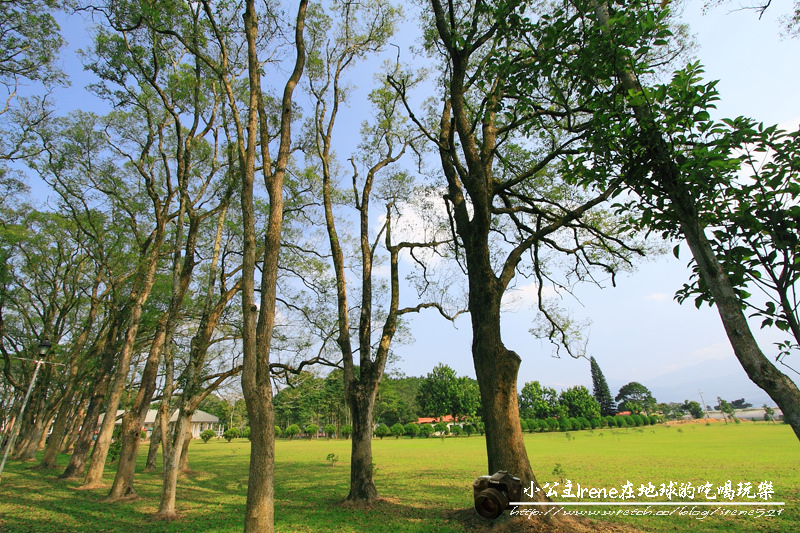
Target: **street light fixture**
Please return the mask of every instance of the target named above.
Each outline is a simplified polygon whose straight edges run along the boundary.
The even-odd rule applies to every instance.
[[[39,359],[34,360],[35,364],[34,371],[24,398],[11,435],[7,443],[0,466],[0,475],[1,477],[7,457],[18,435],[24,412],[35,382],[40,366],[45,363],[44,358],[52,345],[46,337],[40,340],[38,348]],[[26,358],[17,358],[21,360]]]

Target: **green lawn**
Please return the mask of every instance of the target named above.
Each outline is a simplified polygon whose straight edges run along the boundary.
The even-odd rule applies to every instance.
[[[681,507],[650,507],[651,516],[629,516],[632,509],[644,512],[647,506],[627,507],[615,506],[569,507],[565,509],[621,514],[594,518],[607,520],[651,531],[742,531],[796,532],[800,530],[800,467],[798,442],[788,426],[749,422],[736,425],[688,425],[525,435],[529,453],[539,483],[557,483],[559,494],[567,480],[586,488],[620,489],[629,480],[635,488],[651,483],[657,488],[663,483],[722,486],[730,479],[734,489],[739,482],[757,483],[771,481],[774,492],[773,502],[787,502],[783,507],[732,507],[738,510],[776,509],[781,516],[719,516],[725,507],[696,507],[694,512],[716,513],[702,520],[692,516],[679,516]],[[368,512],[339,506],[347,491],[349,476],[349,440],[278,441],[276,453],[276,529],[285,532],[351,531],[355,532],[464,531],[464,527],[452,517],[452,511],[472,507],[471,481],[485,469],[485,449],[482,437],[465,438],[395,439],[374,440],[376,483],[385,500]],[[245,504],[249,443],[241,439],[232,441],[192,442],[189,462],[195,471],[180,482],[178,507],[184,519],[170,523],[150,522],[148,515],[156,511],[161,481],[157,473],[139,473],[135,483],[141,499],[112,505],[101,502],[107,490],[76,491],[77,482],[63,482],[54,478],[59,472],[42,472],[9,460],[0,483],[0,531],[7,532],[240,531]],[[340,457],[334,468],[325,459],[330,452]],[[704,496],[695,495],[695,501],[706,501]],[[671,516],[654,516],[663,511]]]

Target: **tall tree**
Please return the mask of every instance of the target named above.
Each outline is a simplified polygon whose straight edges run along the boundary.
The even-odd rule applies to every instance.
[[[640,383],[636,382],[631,382],[621,387],[615,399],[618,404],[619,410],[631,410],[636,413],[643,412],[650,413],[654,410],[656,402],[649,389]]]
[[[436,129],[418,119],[418,123],[438,151],[446,184],[445,197],[468,278],[469,308],[472,324],[472,356],[481,393],[482,414],[485,423],[489,474],[504,469],[528,482],[536,482],[527,455],[518,418],[517,377],[521,358],[504,344],[501,332],[501,300],[518,273],[535,278],[539,289],[539,310],[548,315],[542,295],[547,283],[555,283],[547,258],[559,253],[570,253],[571,275],[584,280],[595,267],[611,274],[637,254],[617,221],[605,214],[589,214],[619,189],[621,179],[591,188],[573,187],[569,179],[560,179],[547,170],[580,139],[583,103],[573,86],[549,88],[539,56],[543,51],[535,40],[510,34],[509,30],[519,19],[519,13],[525,6],[518,2],[489,5],[481,1],[457,4],[431,0],[428,48],[442,61],[440,94],[443,102]],[[550,314],[556,326],[551,335],[561,341],[567,330]],[[405,94],[404,80],[394,79],[396,89]],[[539,18],[542,33],[549,27],[547,18]]]
[[[591,157],[584,158],[579,173],[604,179],[622,168],[636,168],[626,178],[626,184],[639,197],[642,210],[642,224],[667,236],[684,238],[691,252],[699,278],[717,309],[735,355],[752,381],[768,393],[784,412],[785,418],[800,440],[800,389],[765,356],[752,333],[743,309],[747,295],[735,274],[725,267],[708,234],[719,219],[716,204],[724,199],[724,192],[741,165],[735,151],[743,137],[747,138],[747,128],[739,129],[732,120],[729,128],[711,121],[709,110],[718,96],[713,83],[700,83],[699,65],[691,65],[675,73],[670,84],[648,86],[644,81],[652,69],[638,51],[649,41],[669,38],[670,30],[666,21],[670,13],[667,2],[656,6],[646,2],[627,3],[623,6],[593,0],[592,10],[584,14],[593,29],[586,34],[596,45],[592,50],[592,64],[585,62],[577,66],[590,85],[608,93],[611,86],[622,88],[625,99],[608,98],[595,114],[598,134],[593,140]],[[585,164],[591,159],[592,170]],[[628,35],[621,41],[617,35]]]
[[[617,411],[607,383],[602,371],[599,366],[593,355],[590,359],[592,382],[592,394],[600,406],[602,416],[614,415]]]
[[[338,178],[333,153],[333,133],[340,110],[347,94],[345,74],[357,61],[381,50],[393,32],[399,11],[386,1],[344,2],[334,8],[335,19],[317,9],[311,34],[315,52],[308,77],[310,90],[315,99],[314,134],[314,152],[320,168],[325,219],[336,281],[337,311],[336,341],[343,358],[343,374],[345,394],[352,417],[351,482],[347,501],[359,505],[372,503],[379,495],[374,484],[371,442],[373,433],[375,400],[401,316],[428,307],[440,307],[435,304],[420,304],[414,307],[400,308],[399,254],[403,250],[436,245],[432,243],[393,242],[392,223],[397,218],[398,204],[408,197],[412,185],[407,174],[391,168],[404,154],[415,138],[401,113],[398,95],[386,87],[379,87],[370,93],[370,101],[376,109],[376,120],[363,126],[360,154],[351,158],[352,176],[352,192],[347,194],[349,204],[355,208],[358,218],[358,246],[357,263],[351,267],[360,270],[358,288],[360,295],[358,326],[350,327],[351,308],[348,302],[348,263],[340,235],[342,218],[336,211]],[[389,257],[390,277],[388,302],[382,307],[373,266],[379,258],[381,237]],[[372,237],[370,207],[375,198],[385,202],[386,215],[377,236]],[[378,316],[383,321],[378,334],[373,322]],[[353,359],[358,352],[358,373]]]
[[[241,183],[241,203],[244,240],[242,278],[243,364],[242,387],[250,421],[251,452],[245,523],[245,532],[272,532],[274,527],[273,483],[274,463],[274,411],[272,401],[270,354],[276,315],[277,277],[283,219],[283,189],[291,147],[291,129],[293,121],[293,94],[304,69],[306,57],[304,34],[307,0],[300,0],[294,26],[294,48],[296,55],[293,68],[285,84],[280,106],[279,145],[276,161],[270,158],[268,122],[261,84],[261,70],[257,45],[259,24],[254,0],[247,0],[244,15],[244,30],[247,47],[248,96],[246,124],[240,124],[233,84],[227,82],[224,87],[236,121],[237,154]],[[270,207],[264,239],[264,252],[261,260],[260,299],[258,306],[255,300],[255,276],[257,255],[254,188],[257,149],[261,156],[261,171],[268,194]],[[204,8],[208,14],[213,8],[205,1]],[[223,41],[218,28],[214,27],[219,41]]]

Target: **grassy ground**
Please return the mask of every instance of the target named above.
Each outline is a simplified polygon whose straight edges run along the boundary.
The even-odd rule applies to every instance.
[[[754,506],[726,508],[760,513],[759,509],[774,509],[781,516],[720,516],[725,506],[695,507],[695,512],[715,513],[701,520],[698,515],[679,516],[681,511],[692,512],[692,507],[649,507],[650,516],[630,516],[631,512],[647,512],[647,504],[635,507],[564,507],[574,511],[607,513],[593,518],[650,531],[749,531],[794,532],[800,530],[800,470],[797,441],[788,425],[743,423],[736,425],[690,425],[679,427],[655,427],[525,435],[529,454],[540,484],[556,484],[560,495],[567,480],[587,488],[621,488],[629,480],[634,486],[691,483],[695,486],[709,482],[715,489],[730,480],[735,491],[738,482],[758,483],[769,480],[774,490],[773,502],[787,502],[783,507]],[[385,500],[369,511],[350,509],[339,505],[347,492],[349,476],[349,440],[278,441],[276,452],[276,530],[283,532],[372,532],[417,531],[464,532],[465,526],[455,518],[452,511],[472,507],[471,481],[485,469],[485,447],[482,437],[374,440],[376,483]],[[224,532],[241,530],[246,494],[249,442],[232,441],[192,442],[189,462],[195,471],[180,481],[178,506],[183,518],[172,523],[150,522],[149,517],[157,508],[161,480],[157,473],[137,473],[136,487],[141,499],[109,506],[102,501],[108,490],[76,491],[78,483],[55,480],[59,472],[42,472],[10,460],[0,482],[0,532],[134,532]],[[331,452],[340,458],[333,468],[325,458]],[[513,517],[512,521],[525,522],[525,517]],[[704,496],[695,495],[695,501],[706,501]],[[655,516],[659,512],[673,513],[668,516]],[[637,494],[636,501],[648,500]],[[663,496],[652,500],[668,501]]]

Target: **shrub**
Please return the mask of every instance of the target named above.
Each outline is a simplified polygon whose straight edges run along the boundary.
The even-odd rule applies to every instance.
[[[281,437],[283,432],[282,431],[280,427],[276,426],[275,426],[274,430],[274,434],[276,438],[277,438]]]
[[[216,436],[216,432],[210,429],[204,431],[200,434],[200,438],[202,439],[204,443],[207,443],[210,439],[215,437]]]
[[[558,419],[558,429],[561,431],[570,431],[572,428],[572,424],[569,418],[565,417],[562,417]]]
[[[251,439],[250,438],[251,430],[249,426],[247,427],[245,427],[241,432],[240,436],[243,438]]]
[[[604,423],[604,419],[603,419],[599,417],[596,417],[589,420],[590,425],[592,429],[594,429],[602,427]]]
[[[580,429],[584,430],[592,428],[592,426],[590,422],[587,418],[582,416],[577,418],[578,423],[580,427]]]
[[[604,419],[605,421],[605,425],[610,428],[618,427],[617,426],[615,416],[611,415],[607,415]]]
[[[326,460],[329,461],[332,467],[335,467],[336,461],[337,463],[339,459],[337,455],[333,453],[329,453],[326,457]]]
[[[229,444],[233,439],[238,438],[240,437],[240,433],[239,429],[235,428],[230,428],[223,433],[223,436]]]
[[[439,422],[434,425],[435,432],[440,433],[446,436],[449,432],[447,423],[443,422]]]
[[[312,424],[307,425],[304,430],[304,431],[309,438],[309,439],[313,439],[319,433],[319,429],[320,429],[318,425],[312,423]]]
[[[628,425],[631,425],[635,427],[638,427],[642,425],[642,417],[637,414],[633,414],[628,417],[629,420],[627,421]]]
[[[334,437],[336,433],[336,428],[333,424],[329,424],[325,426],[323,430],[329,439]]]
[[[460,425],[456,424],[451,427],[451,433],[457,437],[462,433],[463,429]]]
[[[482,421],[475,423],[475,426],[478,432],[483,436],[485,433],[485,425]]]
[[[429,438],[432,433],[433,433],[434,429],[430,424],[423,424],[419,429],[419,433],[420,435],[426,437],[424,438]]]
[[[527,431],[528,431],[528,424],[526,420],[524,419],[520,419],[520,424],[521,430],[523,433]]]
[[[539,428],[539,423],[537,420],[533,419],[527,419],[526,421],[527,427],[529,432],[532,433],[538,430]]]
[[[122,425],[115,425],[112,434],[112,440],[109,446],[107,454],[107,461],[114,463],[120,455],[122,443],[121,441]]]
[[[396,439],[398,439],[405,434],[405,427],[399,422],[390,427],[390,431],[391,435],[395,436]]]
[[[548,431],[554,431],[558,430],[559,426],[559,424],[558,420],[552,417],[546,419],[546,423],[547,425]]]
[[[626,417],[621,415],[618,415],[614,416],[614,424],[619,428],[625,426],[625,419]]]
[[[391,433],[390,428],[385,424],[382,424],[378,425],[374,432],[375,435],[382,439]]]
[[[340,433],[343,438],[348,439],[349,439],[353,432],[353,430],[352,425],[345,425],[341,427]]]
[[[468,437],[472,435],[475,431],[475,427],[470,423],[466,423],[462,426],[464,431]]]
[[[292,439],[297,435],[300,433],[300,429],[298,425],[297,424],[293,424],[286,428],[284,434],[288,439]]]
[[[647,418],[649,418],[650,425],[654,425],[658,423],[659,422],[659,418],[655,415],[651,415]]]
[[[420,430],[420,428],[417,424],[413,423],[407,423],[404,428],[404,432],[405,434],[410,436],[412,439],[419,434]]]

